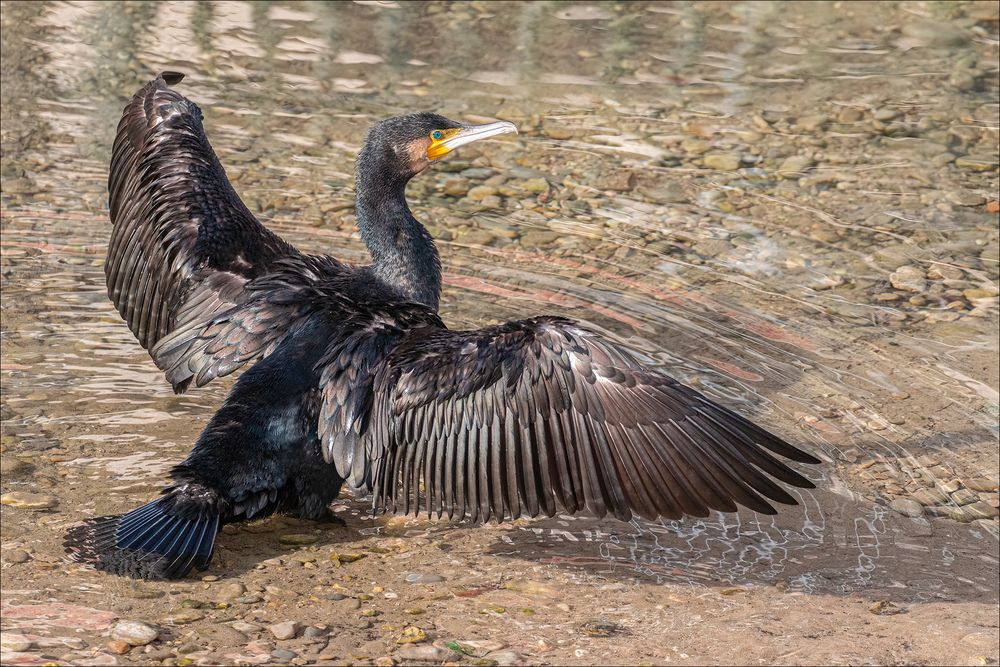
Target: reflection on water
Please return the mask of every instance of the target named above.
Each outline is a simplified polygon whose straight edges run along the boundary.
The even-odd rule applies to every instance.
[[[902,580],[928,597],[949,586],[985,590],[996,571],[996,519],[962,523],[902,517],[885,506],[956,478],[976,497],[951,495],[926,513],[970,520],[989,516],[997,463],[997,9],[995,3],[836,4],[804,3],[300,3],[201,2],[191,3],[3,3],[2,53],[3,453],[35,464],[35,477],[4,479],[5,489],[56,486],[87,511],[117,511],[149,492],[120,482],[155,481],[185,453],[226,392],[226,382],[175,397],[104,296],[102,265],[107,233],[106,168],[117,115],[130,94],[156,71],[169,68],[189,74],[179,88],[202,106],[211,140],[248,205],[275,230],[304,249],[364,261],[352,214],[352,162],[369,123],[391,114],[428,109],[466,120],[497,117],[517,122],[520,136],[470,147],[410,185],[412,208],[439,239],[446,271],[442,315],[455,328],[550,311],[579,318],[613,336],[649,361],[817,452],[829,463],[814,474],[821,489],[775,520],[745,514],[651,525],[554,520],[524,526],[496,545],[496,552],[571,566],[626,568],[641,576],[699,582],[783,581],[795,590],[852,590]],[[944,569],[937,579],[916,573],[919,565]]]

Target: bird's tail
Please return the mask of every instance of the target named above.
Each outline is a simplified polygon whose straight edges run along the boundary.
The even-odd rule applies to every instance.
[[[180,511],[175,497],[168,495],[125,514],[93,518],[69,530],[64,541],[67,552],[72,559],[114,574],[142,579],[175,579],[183,577],[194,567],[203,570],[208,566],[220,524],[220,513],[203,506],[200,511]]]

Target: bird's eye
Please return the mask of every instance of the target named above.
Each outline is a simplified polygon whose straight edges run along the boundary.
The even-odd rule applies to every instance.
[[[442,139],[444,135],[443,131],[437,130],[436,130],[431,133],[431,138],[436,141]]]

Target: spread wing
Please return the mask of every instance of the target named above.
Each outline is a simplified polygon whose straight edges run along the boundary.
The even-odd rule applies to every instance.
[[[263,226],[244,205],[230,183],[205,134],[199,107],[167,86],[181,81],[182,74],[165,72],[140,89],[125,108],[115,138],[109,177],[110,215],[113,226],[105,267],[109,297],[141,344],[164,370],[186,366],[189,361],[196,367],[194,373],[175,372],[170,378],[177,391],[183,390],[198,371],[214,364],[216,376],[232,370],[237,357],[242,363],[267,349],[281,333],[267,327],[269,322],[288,313],[259,304],[244,313],[243,309],[256,295],[250,283],[273,270],[278,262],[301,258],[297,251]],[[213,354],[205,344],[191,349],[192,359],[180,359],[184,352],[174,340],[170,358],[157,358],[157,342],[178,331],[197,332],[202,336],[224,334]],[[204,359],[232,346],[237,332],[242,349],[235,357],[230,349],[213,361]],[[224,332],[218,329],[219,317],[234,328]]]
[[[806,464],[820,461],[669,377],[642,367],[632,356],[568,319],[541,317],[473,331],[453,332],[431,326],[409,332],[394,346],[374,376],[369,423],[353,454],[369,461],[375,508],[406,512],[423,511],[479,521],[556,513],[559,507],[568,512],[587,511],[601,518],[609,513],[619,518],[707,516],[710,510],[735,511],[739,504],[770,515],[776,512],[769,501],[794,505],[796,500],[770,477],[794,486],[812,488],[812,483],[776,458],[774,453]],[[343,453],[326,452],[346,477]]]

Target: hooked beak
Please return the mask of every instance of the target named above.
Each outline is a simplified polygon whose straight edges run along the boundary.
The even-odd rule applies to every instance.
[[[515,124],[505,121],[500,121],[494,123],[479,125],[468,126],[455,130],[439,141],[434,142],[427,150],[428,159],[434,160],[438,159],[459,147],[470,143],[505,133],[518,133]]]

